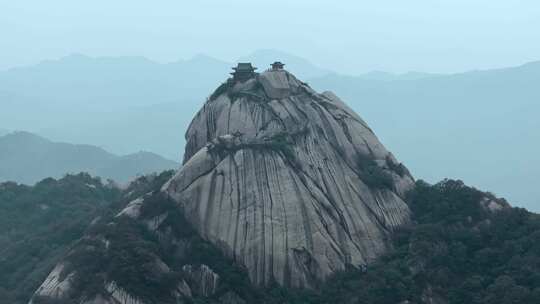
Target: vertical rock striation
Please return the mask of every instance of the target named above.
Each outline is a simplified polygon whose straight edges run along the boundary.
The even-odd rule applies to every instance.
[[[332,92],[317,93],[290,73],[282,69],[272,69],[243,82],[230,79],[216,90],[192,121],[186,134],[187,144],[184,156],[184,165],[162,189],[184,209],[186,217],[202,237],[219,247],[224,253],[246,268],[252,282],[258,285],[265,285],[272,282],[291,287],[314,287],[336,271],[343,270],[348,265],[363,266],[387,250],[389,234],[409,220],[409,210],[402,197],[415,183],[410,174],[379,141],[367,124]]]
[[[214,92],[193,120],[187,132],[184,165],[159,191],[159,186],[141,197],[128,194],[130,202],[122,211],[95,221],[85,235],[53,270],[29,303],[130,304],[161,303],[188,303],[201,299],[212,299],[213,303],[254,303],[253,295],[246,293],[242,271],[235,266],[244,267],[252,284],[266,286],[276,283],[286,287],[315,288],[334,273],[349,266],[362,267],[386,251],[392,232],[409,221],[410,212],[403,199],[405,194],[414,184],[410,173],[382,145],[364,121],[331,92],[318,93],[279,66],[258,75],[250,64],[244,64],[242,69]]]

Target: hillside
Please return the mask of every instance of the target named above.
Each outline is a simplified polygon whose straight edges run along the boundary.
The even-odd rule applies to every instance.
[[[89,145],[78,145],[52,142],[46,139],[27,132],[14,132],[0,137],[0,181],[13,181],[21,183],[32,184],[44,178],[51,177],[57,178],[69,173],[87,172],[95,176],[99,176],[105,179],[110,179],[120,182],[126,182],[140,175],[156,172],[160,172],[167,169],[176,169],[179,164],[148,152],[141,152],[124,156],[117,156],[97,147]]]
[[[73,267],[84,267],[88,274],[101,271],[106,267],[115,267],[121,271],[128,289],[139,295],[153,296],[157,303],[165,303],[162,283],[175,278],[170,276],[161,277],[149,267],[155,254],[167,254],[169,264],[174,258],[179,263],[206,264],[216,272],[201,272],[199,267],[195,266],[196,274],[185,273],[183,277],[193,289],[191,295],[193,303],[206,303],[331,304],[374,303],[481,304],[536,303],[540,300],[540,260],[540,216],[517,208],[510,208],[505,202],[478,190],[466,186],[460,181],[446,180],[432,186],[419,180],[414,191],[409,193],[407,202],[413,212],[413,221],[392,239],[393,249],[366,269],[349,269],[334,276],[317,290],[284,289],[278,286],[259,288],[250,284],[245,271],[223,256],[218,249],[203,240],[180,213],[174,213],[174,221],[166,221],[182,237],[184,251],[174,251],[148,232],[151,217],[164,210],[173,211],[171,202],[156,191],[171,176],[170,172],[155,178],[141,178],[122,194],[115,190],[108,190],[109,196],[103,196],[105,187],[83,175],[70,177],[55,182],[43,181],[33,188],[3,183],[0,190],[0,204],[2,221],[11,227],[2,231],[18,231],[15,239],[28,241],[12,242],[2,254],[6,259],[0,261],[0,303],[13,304],[25,303],[46,273],[61,256],[65,256],[68,244],[82,236],[84,228],[97,213],[103,217],[83,233],[89,236],[104,232],[123,249],[122,255],[98,256],[96,251],[76,259],[77,251],[70,252]],[[154,193],[144,196],[149,208],[143,208],[141,215],[147,223],[138,224],[126,217],[122,220],[113,217],[128,201],[150,191]],[[88,237],[79,241],[78,248],[100,248]],[[35,297],[34,303],[70,303]],[[27,219],[28,209],[42,210]],[[85,275],[76,278],[87,285],[89,277]],[[70,198],[57,204],[56,195]],[[45,214],[57,215],[53,224]],[[145,281],[135,279],[140,274],[147,274]],[[43,210],[42,201],[47,201],[50,209]],[[116,203],[102,200],[106,198],[117,198]],[[212,278],[215,274],[219,278],[215,286]],[[86,200],[91,208],[81,208]],[[173,256],[185,253],[183,260]],[[19,193],[19,198],[14,200],[12,194]],[[103,206],[98,211],[92,204]],[[29,229],[29,221],[36,223]],[[117,225],[106,225],[113,220]],[[13,267],[21,270],[13,273]],[[93,196],[96,203],[88,199]],[[77,230],[70,223],[76,224]]]
[[[11,304],[27,303],[32,293],[72,245],[83,235],[91,221],[121,208],[131,199],[160,187],[172,173],[166,171],[160,175],[152,175],[139,178],[123,191],[87,174],[68,175],[58,180],[47,178],[32,186],[21,185],[12,182],[0,183],[0,303]]]
[[[80,238],[92,219],[104,208],[120,196],[120,190],[104,186],[100,181],[84,174],[67,176],[60,180],[46,179],[31,187],[10,182],[0,183],[0,303],[4,304],[27,303],[29,296],[64,254],[71,244]]]
[[[189,247],[191,257],[183,262],[208,264],[219,273],[219,285],[205,289],[210,293],[204,296],[204,289],[194,289],[193,300],[204,303],[315,303],[372,303],[376,304],[395,303],[444,303],[458,304],[479,303],[483,304],[536,303],[540,300],[539,260],[540,252],[540,217],[521,209],[509,208],[504,201],[494,199],[491,195],[466,186],[460,181],[447,180],[434,185],[417,181],[416,190],[408,195],[407,202],[414,214],[412,225],[404,229],[393,239],[394,249],[376,263],[364,270],[351,269],[335,276],[319,289],[310,291],[288,290],[275,286],[263,289],[252,286],[241,269],[234,267],[216,248],[200,239],[188,223],[177,217],[179,231],[183,231],[184,238],[196,246]],[[84,174],[66,177],[59,180],[47,179],[32,187],[10,183],[0,184],[0,303],[11,304],[27,303],[33,292],[58,260],[65,256],[72,244],[86,233],[95,233],[107,227],[86,229],[96,216],[102,217],[101,223],[106,223],[130,201],[139,196],[160,189],[173,172],[167,172],[158,176],[141,177],[123,191],[104,185],[96,179]],[[166,198],[158,196],[146,198],[153,206],[145,211],[148,217],[163,208],[171,208]],[[139,237],[127,229],[123,237],[127,258],[134,258],[130,249]],[[151,291],[157,286],[145,281],[142,290],[136,281],[127,281],[141,292]],[[94,270],[100,270],[105,264],[92,264],[88,258],[79,262]],[[160,246],[148,233],[144,235],[144,244]],[[128,271],[144,271],[144,268],[135,267]],[[193,284],[200,280],[196,276],[191,278]],[[241,295],[247,302],[242,302],[235,295]],[[62,303],[58,302],[38,302],[33,303]],[[137,238],[130,241],[129,235]],[[161,248],[170,253],[170,248]],[[134,225],[128,221],[124,225]],[[148,229],[135,225],[139,229]]]

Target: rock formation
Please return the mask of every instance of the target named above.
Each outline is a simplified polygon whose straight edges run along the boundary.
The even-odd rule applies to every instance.
[[[363,266],[385,251],[389,234],[409,219],[409,210],[403,199],[405,192],[413,186],[413,179],[405,168],[385,149],[365,122],[332,92],[317,93],[284,69],[271,69],[242,82],[230,80],[217,89],[194,118],[186,134],[187,144],[184,156],[184,165],[164,189],[185,211],[188,219],[202,237],[215,244],[238,263],[246,267],[253,283],[261,285],[274,281],[285,286],[312,287],[347,265]]]
[[[57,266],[37,291],[31,303],[50,303],[54,300],[85,304],[185,303],[197,298],[211,298],[213,303],[250,303],[258,300],[237,285],[245,283],[261,287],[276,283],[285,287],[316,288],[333,274],[349,266],[364,267],[387,250],[392,232],[409,221],[410,211],[404,200],[405,193],[413,187],[414,181],[410,174],[378,140],[366,123],[335,95],[329,92],[319,94],[278,65],[258,75],[250,65],[246,64],[236,72],[244,74],[226,81],[210,97],[189,126],[183,166],[163,187],[138,198],[130,197],[131,202],[115,215],[96,220],[87,233]]]

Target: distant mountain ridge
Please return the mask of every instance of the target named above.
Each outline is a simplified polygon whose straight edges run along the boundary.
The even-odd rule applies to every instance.
[[[0,137],[0,181],[13,181],[28,184],[32,184],[44,178],[51,177],[59,178],[69,173],[87,172],[95,176],[99,176],[105,179],[112,179],[118,182],[126,182],[140,175],[171,169],[176,169],[178,164],[151,152],[140,152],[123,156],[118,156],[94,146],[52,142],[44,138],[28,132],[18,131]]]
[[[310,80],[311,85],[319,89],[330,89],[347,101],[360,98],[360,102],[350,105],[355,110],[362,109],[365,118],[379,133],[384,143],[399,155],[419,177],[434,181],[446,178],[462,178],[468,183],[493,191],[520,205],[525,205],[534,210],[539,210],[540,194],[535,181],[540,169],[539,155],[540,151],[540,103],[540,88],[537,83],[540,78],[540,62],[532,62],[521,66],[494,70],[476,71],[416,79],[389,81],[367,80],[361,77],[330,75]]]
[[[311,78],[324,76],[328,74],[337,73],[333,71],[319,67],[305,59],[282,51],[265,49],[255,51],[248,55],[238,59],[238,62],[251,62],[254,66],[258,68],[259,72],[263,72],[270,67],[269,64],[275,61],[280,61],[285,63],[285,68],[294,72],[299,77],[307,79]]]
[[[48,60],[36,65],[0,71],[0,119],[2,126],[11,129],[29,130],[55,140],[70,142],[80,141],[99,146],[118,154],[125,154],[135,150],[151,150],[172,159],[177,159],[184,143],[181,133],[177,131],[186,125],[211,90],[223,80],[234,64],[200,54],[190,59],[167,63],[158,63],[143,57],[93,57],[80,54],[74,54],[55,60]],[[325,75],[324,70],[296,56],[277,51],[266,51],[256,52],[241,60],[256,60],[266,57],[279,58],[287,62],[287,66],[304,71],[313,76]],[[270,63],[260,59],[259,71],[264,71]],[[137,138],[125,135],[129,132],[138,133]],[[155,132],[163,135],[156,138]]]
[[[33,102],[45,102],[60,106],[72,104],[86,108],[100,107],[105,105],[111,108],[129,106],[139,106],[183,100],[196,99],[200,97],[199,92],[210,89],[212,84],[219,81],[221,76],[229,70],[231,64],[205,56],[198,56],[191,59],[165,64],[159,64],[143,57],[91,57],[79,54],[73,54],[57,60],[48,60],[34,66],[15,68],[0,73],[0,92],[11,92],[14,98],[19,99],[23,98]],[[177,92],[182,92],[181,97]]]
[[[425,73],[421,72],[415,72],[413,71],[400,74],[391,73],[382,71],[373,71],[357,76],[355,76],[361,79],[370,80],[388,81],[405,80],[415,80],[432,77],[444,75],[444,74]]]
[[[286,69],[300,76],[310,85],[319,90],[332,90],[344,98],[355,111],[361,112],[367,122],[377,130],[382,142],[404,160],[419,177],[435,182],[446,177],[463,179],[468,183],[494,192],[533,210],[539,210],[540,190],[532,185],[540,166],[537,158],[539,138],[538,125],[540,88],[536,84],[540,74],[540,62],[533,62],[517,67],[452,74],[432,74],[415,72],[396,74],[377,71],[354,76],[344,75],[319,67],[300,57],[273,50],[261,50],[238,59],[254,62],[260,72],[265,70],[273,60],[284,61]],[[169,64],[160,64],[141,57],[116,57],[96,58],[80,55],[75,55],[34,66],[0,72],[0,120],[2,128],[29,130],[57,141],[72,142],[83,142],[101,147],[116,154],[127,154],[132,151],[151,150],[170,159],[180,159],[185,141],[183,134],[187,125],[208,94],[230,71],[232,64],[203,55]]]

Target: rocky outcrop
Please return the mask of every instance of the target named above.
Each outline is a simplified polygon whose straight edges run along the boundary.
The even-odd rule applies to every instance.
[[[141,300],[136,298],[117,285],[115,282],[111,282],[107,284],[106,285],[105,289],[106,287],[107,292],[109,292],[109,298],[114,302],[112,303],[133,304],[146,304]]]
[[[409,220],[409,210],[403,199],[405,192],[413,186],[413,179],[405,168],[387,151],[364,121],[336,96],[329,92],[319,94],[285,70],[269,70],[245,82],[227,82],[216,91],[194,118],[186,134],[187,143],[184,156],[184,165],[163,189],[183,208],[187,218],[202,237],[216,245],[230,257],[247,269],[252,282],[262,285],[275,281],[285,286],[300,287],[312,287],[348,265],[365,265],[383,253],[388,247],[388,238],[395,229]]]
[[[124,210],[96,219],[86,234],[51,273],[35,294],[34,299],[68,301],[85,304],[112,304],[181,303],[210,299],[216,303],[255,303],[258,299],[253,285],[268,286],[277,283],[286,287],[315,288],[336,272],[350,266],[363,267],[385,252],[390,245],[389,238],[396,229],[409,221],[410,212],[403,198],[414,182],[407,169],[387,151],[364,121],[336,96],[329,92],[319,94],[285,70],[278,69],[264,72],[244,81],[229,80],[216,90],[193,120],[186,134],[187,142],[183,167],[161,189],[157,186],[141,197],[127,193]]]
[[[217,290],[219,281],[219,276],[211,268],[203,264],[198,266],[188,265],[183,265],[182,269],[185,275],[192,284],[194,290],[197,294],[202,296],[207,297],[211,296],[215,294]]]
[[[501,199],[497,198],[490,194],[486,194],[481,200],[479,203],[482,207],[485,210],[491,212],[497,212],[506,209],[511,208],[510,204],[503,199]]]
[[[64,274],[64,264],[60,263],[50,273],[42,284],[35,293],[35,297],[44,297],[58,299],[64,299],[68,297],[70,292],[72,283],[73,273],[68,274]],[[32,304],[32,301],[29,302]]]

